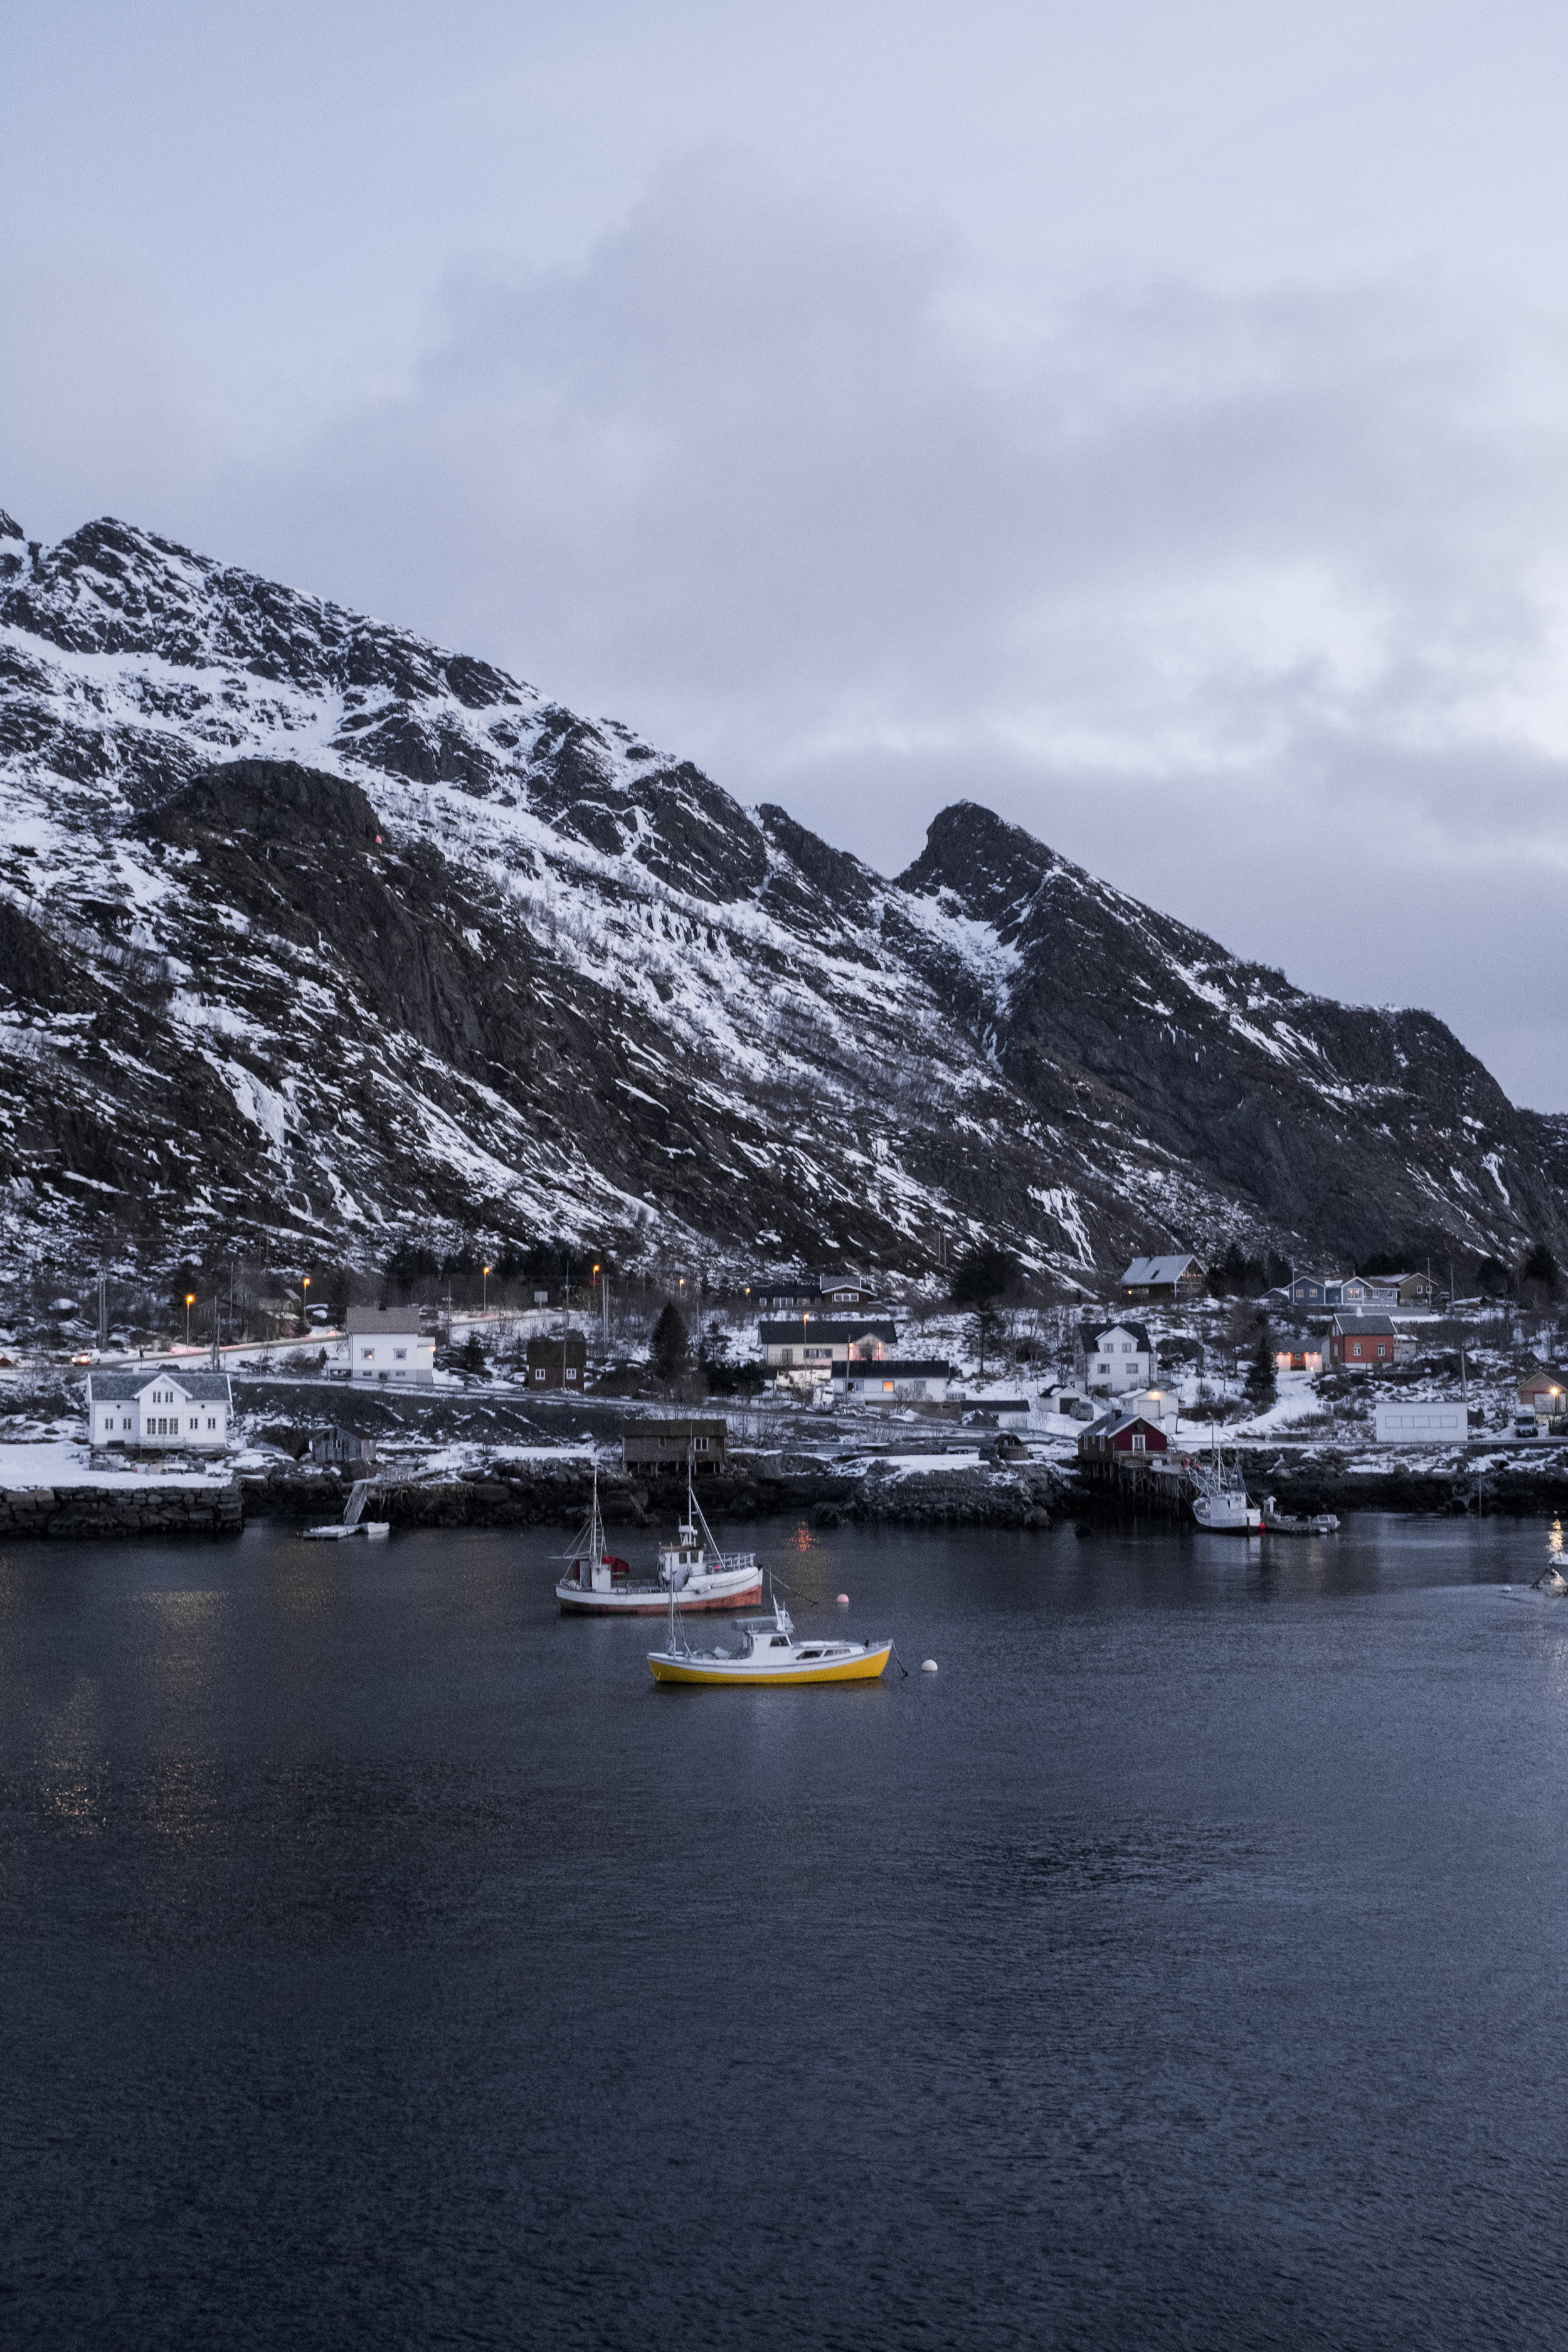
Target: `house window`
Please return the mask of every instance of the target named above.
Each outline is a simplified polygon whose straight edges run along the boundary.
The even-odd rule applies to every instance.
[[[565,1369],[564,1377],[567,1381],[575,1381],[577,1378],[577,1367],[568,1365]]]
[[[394,1358],[395,1361],[405,1361],[407,1357],[407,1348],[394,1348]]]
[[[1146,1444],[1145,1437],[1142,1434],[1134,1434],[1131,1440],[1131,1450],[1135,1452],[1142,1452],[1146,1450]]]
[[[895,1385],[892,1380],[885,1380],[882,1383],[883,1392],[889,1393],[894,1392]]]
[[[542,1383],[545,1381],[546,1375],[545,1367],[536,1367],[533,1371],[532,1378],[536,1383]]]
[[[362,1360],[367,1362],[374,1361],[374,1347],[362,1348]]]
[[[1351,1352],[1358,1359],[1362,1354],[1362,1347],[1360,1342],[1353,1342]]]
[[[207,1420],[207,1429],[216,1431],[217,1427],[217,1422],[215,1416],[209,1416]]]

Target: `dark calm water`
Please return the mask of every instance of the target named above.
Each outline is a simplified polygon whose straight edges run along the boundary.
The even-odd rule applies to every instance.
[[[643,1664],[649,1629],[558,1621],[544,1537],[404,1536],[384,1548],[310,1546],[264,1528],[228,1549],[18,1547],[0,1559],[0,1898],[4,1926],[0,2342],[26,2347],[950,2347],[1557,2346],[1568,2323],[1568,1606],[1506,1593],[1545,1564],[1546,1528],[1363,1519],[1331,1545],[1248,1549],[1207,1538],[828,1536],[761,1530],[801,1603],[850,1591],[850,1622],[942,1669],[865,1690],[769,1694],[655,1692]]]

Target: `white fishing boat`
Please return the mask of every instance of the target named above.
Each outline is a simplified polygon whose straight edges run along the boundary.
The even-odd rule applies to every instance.
[[[733,1642],[698,1652],[684,1642],[671,1610],[669,1640],[665,1650],[647,1654],[654,1679],[662,1684],[731,1686],[769,1686],[876,1680],[882,1675],[893,1649],[891,1638],[866,1643],[826,1637],[798,1638],[786,1607],[776,1598],[772,1614],[736,1621]]]
[[[1250,1500],[1237,1462],[1227,1462],[1219,1444],[1216,1430],[1208,1464],[1194,1459],[1188,1465],[1196,1490],[1192,1504],[1194,1519],[1204,1530],[1249,1536],[1262,1533],[1263,1517],[1260,1507]]]
[[[589,1517],[574,1549],[564,1556],[571,1563],[554,1589],[563,1613],[616,1616],[658,1614],[672,1605],[682,1612],[728,1611],[762,1598],[762,1572],[754,1553],[723,1553],[713,1536],[694,1495],[689,1461],[687,1511],[674,1536],[660,1544],[657,1580],[635,1581],[629,1563],[608,1550],[598,1503],[595,1467]]]

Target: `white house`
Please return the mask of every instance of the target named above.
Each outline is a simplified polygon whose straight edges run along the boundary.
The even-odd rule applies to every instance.
[[[1118,1394],[1130,1390],[1147,1390],[1154,1384],[1158,1358],[1145,1326],[1135,1322],[1087,1322],[1080,1324],[1075,1336],[1075,1378],[1080,1389],[1098,1390]]]
[[[346,1318],[352,1379],[359,1381],[434,1383],[435,1338],[421,1335],[418,1307],[386,1308],[350,1307]]]
[[[227,1446],[233,1409],[230,1381],[227,1374],[162,1368],[138,1369],[131,1370],[91,1370],[87,1381],[89,1442],[95,1446],[158,1450],[170,1448],[217,1452]]]
[[[879,1360],[846,1360],[833,1366],[832,1383],[835,1393],[855,1402],[892,1403],[913,1401],[946,1401],[954,1371],[950,1362],[939,1360],[907,1360],[889,1357]]]

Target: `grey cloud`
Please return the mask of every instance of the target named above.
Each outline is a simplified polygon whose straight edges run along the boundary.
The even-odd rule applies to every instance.
[[[742,798],[771,796],[887,868],[903,862],[942,799],[982,797],[1128,887],[1335,993],[1432,1003],[1526,1099],[1568,1103],[1557,1017],[1517,1017],[1530,929],[1547,924],[1568,845],[1563,780],[1568,719],[1559,682],[1565,526],[1560,330],[1425,271],[1228,295],[1170,278],[1079,293],[1002,285],[945,225],[816,196],[718,152],[674,167],[578,268],[454,278],[431,322],[425,359],[392,394],[358,402],[292,448],[187,468],[158,525],[504,661],[579,705],[617,712],[701,759]],[[201,414],[201,390],[168,383],[168,405]]]

